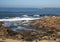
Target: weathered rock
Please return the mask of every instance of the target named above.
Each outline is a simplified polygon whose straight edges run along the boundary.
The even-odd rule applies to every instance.
[[[31,20],[33,21],[30,23],[30,27],[31,27],[35,29],[46,30],[60,30],[60,17],[54,16],[50,16],[46,18],[44,17],[40,19],[35,20]],[[32,24],[33,24],[33,25],[32,26]]]

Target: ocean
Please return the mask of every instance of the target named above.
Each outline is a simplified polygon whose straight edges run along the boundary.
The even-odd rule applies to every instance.
[[[26,30],[31,30],[38,31],[42,32],[40,30],[30,29],[32,28],[28,27],[30,22],[29,19],[34,18],[39,18],[43,16],[52,15],[60,16],[60,8],[0,8],[0,19],[8,18],[11,17],[15,17],[16,19],[20,18],[19,19],[23,18],[22,19],[26,18],[25,19],[29,18],[27,22],[27,19],[25,22],[24,20],[14,21],[10,20],[12,21],[4,21],[2,25],[9,28],[10,29],[14,31],[18,31],[23,29]]]
[[[21,17],[22,15],[26,15],[30,16],[37,15],[37,14],[41,16],[48,15],[58,15],[59,17],[60,13],[60,8],[0,8],[0,18],[5,17],[13,16],[17,17]]]

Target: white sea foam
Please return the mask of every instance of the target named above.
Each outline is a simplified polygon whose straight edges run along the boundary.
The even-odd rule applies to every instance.
[[[16,21],[27,20],[31,20],[40,19],[38,18],[22,18],[17,17],[13,18],[5,19],[0,19],[0,21]]]
[[[41,16],[38,15],[33,15],[39,17]]]

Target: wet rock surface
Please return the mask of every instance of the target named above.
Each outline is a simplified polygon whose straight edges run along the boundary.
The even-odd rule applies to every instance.
[[[47,31],[45,32],[39,32],[32,30],[23,30],[25,29],[20,30],[17,32],[13,31],[7,27],[3,26],[2,27],[3,22],[0,22],[0,39],[1,37],[4,42],[7,38],[8,39],[20,40],[27,41],[32,41],[33,42],[33,41],[37,42],[43,40],[53,40],[57,42],[60,42],[60,17],[56,17],[58,16],[54,17],[53,16],[51,17],[52,16],[49,17],[40,19],[31,21],[29,25],[29,27],[34,28],[32,29]]]

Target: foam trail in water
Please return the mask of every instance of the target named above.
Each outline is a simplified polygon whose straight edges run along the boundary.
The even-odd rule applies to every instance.
[[[40,19],[38,18],[12,18],[8,19],[0,19],[0,21],[16,21],[27,20],[31,20]]]

